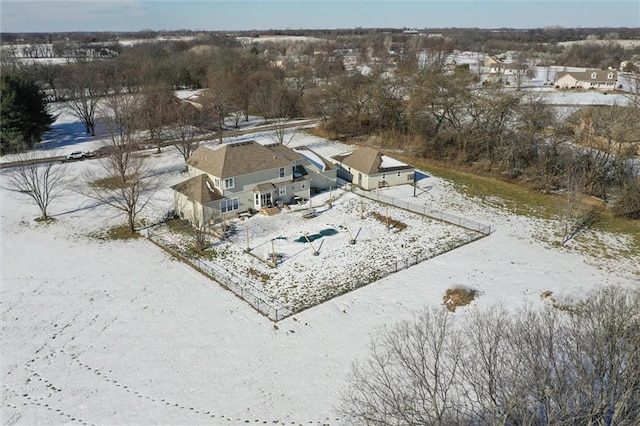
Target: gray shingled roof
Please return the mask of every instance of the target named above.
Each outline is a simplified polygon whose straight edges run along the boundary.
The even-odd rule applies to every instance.
[[[223,179],[281,167],[291,166],[293,155],[301,156],[288,148],[281,146],[277,149],[270,149],[254,141],[219,145],[216,149],[200,147],[193,153],[186,163],[190,166],[209,174]],[[294,153],[283,154],[283,148],[288,149]]]
[[[562,72],[558,74],[556,80],[566,75],[570,75],[574,78],[579,81],[592,82],[615,82],[618,76],[617,74],[617,70],[601,70],[592,69],[582,72]],[[613,78],[609,79],[608,77],[609,73],[613,73]],[[592,78],[592,73],[596,73],[596,78]]]
[[[188,200],[193,200],[201,204],[205,204],[212,201],[218,200],[223,198],[221,194],[213,185],[209,178],[204,174],[202,174],[179,183],[171,187],[174,190],[187,196]]]
[[[368,147],[360,147],[353,152],[345,155],[334,156],[333,158],[345,165],[368,175],[380,173],[386,171],[390,171],[411,168],[410,166],[395,167],[385,168],[381,168],[382,158],[385,154],[375,149]]]

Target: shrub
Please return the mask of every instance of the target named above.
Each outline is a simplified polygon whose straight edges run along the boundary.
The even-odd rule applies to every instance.
[[[477,291],[473,289],[458,288],[454,289],[447,289],[444,297],[443,298],[443,303],[448,310],[455,313],[456,308],[461,306],[465,306],[471,303],[475,298],[477,294]]]
[[[640,219],[640,178],[638,178],[629,185],[624,188],[620,196],[614,204],[614,210],[618,215],[634,219]]]

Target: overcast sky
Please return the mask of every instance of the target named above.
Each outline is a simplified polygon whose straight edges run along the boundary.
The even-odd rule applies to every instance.
[[[370,27],[419,28],[453,27],[508,28],[533,28],[551,26],[576,27],[640,27],[640,0],[566,0],[562,1],[540,0],[536,1],[520,0],[455,0],[443,1],[421,0],[252,0],[207,0],[193,1],[155,0],[0,0],[1,31],[7,32],[117,31],[162,30],[188,29],[199,30],[303,29]]]

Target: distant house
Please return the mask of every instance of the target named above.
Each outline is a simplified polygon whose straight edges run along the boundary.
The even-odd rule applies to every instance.
[[[297,197],[306,199],[310,197],[312,189],[326,189],[336,185],[337,168],[324,160],[312,151],[304,147],[292,149],[280,144],[262,145],[254,141],[218,145],[214,148],[199,147],[186,162],[189,179],[173,186],[175,209],[176,214],[196,225],[209,222],[224,215],[233,215],[252,210],[258,211],[262,209],[292,203]]]
[[[378,150],[368,147],[360,147],[354,151],[346,154],[334,156],[333,159],[340,169],[339,175],[366,190],[369,190],[381,187],[412,183],[414,179],[414,169],[410,166],[385,154]]]
[[[484,66],[488,69],[488,73],[493,74],[513,75],[517,75],[519,72],[522,73],[527,70],[528,66],[527,64],[510,62],[510,63],[500,61],[494,57],[491,57],[484,62]]]
[[[562,89],[597,89],[612,90],[617,88],[618,76],[618,71],[613,69],[607,70],[600,70],[593,69],[582,72],[564,72],[558,73],[555,82],[555,87]]]

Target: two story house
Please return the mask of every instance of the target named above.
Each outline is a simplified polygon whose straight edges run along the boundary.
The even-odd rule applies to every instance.
[[[217,145],[215,148],[199,147],[186,162],[189,179],[173,186],[175,209],[176,214],[196,225],[208,223],[224,215],[233,215],[252,210],[258,211],[265,208],[292,203],[294,199],[310,197],[312,189],[324,190],[336,185],[337,169],[314,152],[304,147],[292,149],[280,144],[263,145],[253,141]]]

